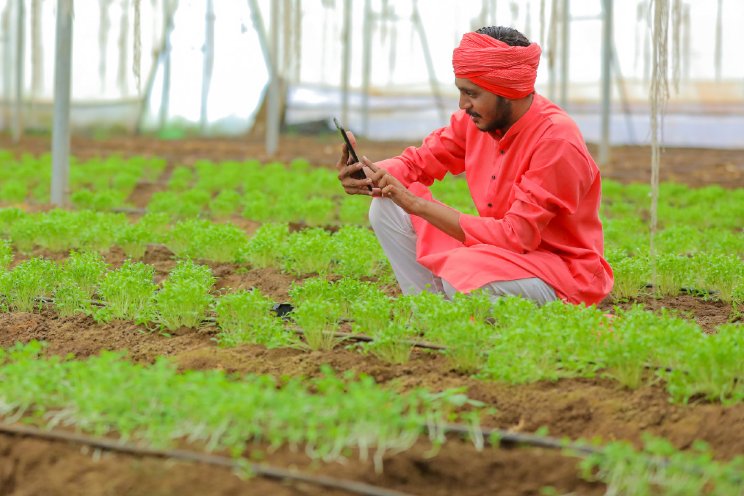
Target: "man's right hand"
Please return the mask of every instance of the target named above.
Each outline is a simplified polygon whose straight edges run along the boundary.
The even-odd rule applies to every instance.
[[[349,164],[350,158],[349,151],[345,143],[342,146],[342,154],[337,163],[337,168],[339,172],[338,177],[346,193],[352,195],[357,194],[373,196],[376,188],[373,188],[372,180],[368,178],[364,179],[356,179],[350,176],[357,171],[362,170],[367,175],[366,168],[360,162]],[[352,144],[355,144],[355,138],[351,132],[346,132]],[[379,196],[379,190],[377,190],[377,196]]]

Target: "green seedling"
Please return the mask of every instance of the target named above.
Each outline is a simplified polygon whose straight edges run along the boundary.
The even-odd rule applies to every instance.
[[[332,246],[331,234],[320,228],[312,228],[291,234],[283,250],[284,259],[283,264],[284,270],[292,274],[298,275],[313,274],[324,275],[330,272],[331,262],[335,255]]]
[[[388,262],[375,236],[369,229],[351,226],[344,226],[332,236],[331,243],[327,249],[332,251],[334,264],[332,271],[342,276],[359,278],[368,277],[381,277],[392,272]]]
[[[619,256],[615,255],[608,259],[614,273],[614,283],[612,294],[618,299],[623,300],[637,297],[645,290],[646,286],[651,280],[651,270],[650,263],[647,257],[643,256],[638,256],[630,257],[621,255]]]
[[[13,254],[12,245],[10,241],[6,239],[0,239],[0,270],[7,270],[13,261],[14,256]]]
[[[72,280],[63,278],[54,290],[54,306],[61,317],[70,317],[78,314],[91,315],[92,311],[90,296],[86,291],[81,288]]]
[[[344,460],[353,449],[363,460],[371,457],[377,470],[382,470],[384,456],[410,449],[420,438],[426,424],[435,445],[445,442],[442,426],[458,419],[456,409],[476,410],[481,407],[458,389],[432,393],[418,388],[404,393],[377,385],[371,377],[348,373],[339,378],[325,365],[316,379],[289,378],[281,383],[271,376],[248,375],[238,380],[218,371],[195,371],[179,372],[174,364],[162,358],[150,365],[133,364],[123,360],[120,354],[109,352],[81,361],[41,357],[42,346],[37,343],[16,346],[0,355],[0,412],[8,422],[22,421],[50,429],[62,424],[96,436],[117,435],[120,439],[155,448],[165,448],[177,443],[192,443],[208,451],[224,451],[238,458],[256,443],[267,445],[271,451],[284,447],[294,451],[301,447],[312,460],[329,462]],[[477,418],[470,413],[467,420],[477,429]]]
[[[90,299],[97,291],[99,285],[107,270],[108,266],[101,256],[95,252],[77,252],[73,251],[65,261],[62,270],[63,278],[70,281],[82,291]]]
[[[314,350],[332,350],[341,340],[333,334],[338,331],[338,316],[340,313],[339,305],[333,302],[322,300],[308,300],[302,302],[293,309],[291,313],[292,317],[303,332],[304,341],[297,341],[300,347],[307,348]]]
[[[30,312],[41,307],[41,298],[50,298],[59,279],[59,269],[57,265],[47,259],[33,258],[19,264],[12,271],[3,273],[0,286],[11,308],[20,311]]]
[[[186,191],[190,188],[193,181],[193,173],[192,169],[184,166],[179,166],[174,168],[168,183],[169,190],[176,192],[182,192]]]
[[[744,326],[732,324],[719,327],[715,334],[701,336],[695,340],[685,340],[680,343],[676,360],[681,367],[660,371],[667,383],[667,388],[675,401],[687,403],[693,398],[701,396],[708,401],[718,401],[724,404],[733,404],[744,401],[744,385],[741,379],[744,375]]]
[[[409,327],[397,322],[389,322],[387,325],[377,330],[373,336],[374,340],[370,342],[360,345],[363,350],[370,352],[383,361],[393,364],[403,364],[408,363],[412,351],[414,347],[412,343],[413,333]]]
[[[642,450],[636,450],[629,442],[617,441],[607,444],[600,453],[589,455],[580,462],[581,477],[587,480],[604,482],[607,486],[608,494],[629,494],[645,496],[664,494],[684,496],[742,494],[744,490],[744,480],[741,476],[744,471],[744,457],[739,456],[727,462],[716,461],[709,447],[705,443],[696,442],[689,450],[679,451],[667,440],[643,434],[644,445]]]
[[[0,202],[8,204],[19,204],[25,201],[28,195],[28,187],[24,182],[16,180],[5,180],[0,188]]]
[[[143,258],[146,252],[148,244],[153,241],[153,236],[148,228],[140,222],[137,224],[129,224],[122,227],[119,231],[115,240],[115,244],[119,246],[127,257],[133,259],[139,259]]]
[[[341,224],[347,224],[364,226],[368,225],[368,220],[369,202],[364,199],[357,196],[345,196],[340,201],[338,212],[338,219]]]
[[[287,224],[276,224],[270,223],[261,225],[249,239],[243,252],[244,258],[252,265],[259,268],[270,267],[280,267],[284,248],[289,238],[289,230]]]
[[[155,296],[155,306],[157,314],[157,322],[168,330],[175,330],[181,327],[197,328],[206,317],[213,298],[210,292],[215,280],[208,266],[197,265],[188,260],[179,262],[163,283],[161,288]]]
[[[217,337],[218,343],[222,346],[230,347],[246,343],[263,345],[269,348],[287,346],[293,342],[290,334],[285,331],[281,320],[271,311],[274,303],[271,299],[263,295],[258,288],[251,291],[243,290],[227,294],[217,299],[215,307],[215,312],[217,323],[221,330]]]
[[[260,191],[254,191],[247,195],[244,199],[242,207],[242,216],[247,219],[262,222],[268,222],[274,220],[272,218],[269,197],[264,193]]]
[[[241,196],[237,191],[227,189],[220,192],[209,204],[209,208],[212,216],[218,219],[224,219],[233,216],[237,211],[240,205]]]
[[[304,201],[303,207],[304,215],[303,221],[310,226],[318,226],[331,224],[334,218],[335,204],[332,200],[322,197],[312,197]]]
[[[99,290],[103,301],[106,305],[105,311],[97,314],[102,320],[119,319],[127,319],[139,322],[152,320],[153,312],[153,299],[156,287],[154,281],[154,267],[137,262],[127,261],[117,270],[108,272],[101,282]]]

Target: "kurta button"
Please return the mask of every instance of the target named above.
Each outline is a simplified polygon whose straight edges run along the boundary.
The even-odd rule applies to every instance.
[[[495,180],[496,176],[494,175],[492,175],[491,178],[493,180]]]
[[[500,149],[500,154],[502,154],[502,156],[505,152],[506,151],[502,149],[501,151]]]
[[[492,207],[492,203],[488,203],[487,205],[488,207]]]

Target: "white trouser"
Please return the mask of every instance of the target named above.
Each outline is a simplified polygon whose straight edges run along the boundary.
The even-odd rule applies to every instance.
[[[384,198],[374,198],[371,203],[369,214],[370,223],[392,267],[403,294],[414,294],[426,291],[445,294],[451,300],[457,290],[446,281],[436,276],[416,260],[416,243],[417,237],[408,214],[391,200]],[[533,300],[541,305],[556,299],[556,295],[553,289],[538,277],[506,281],[495,281],[481,287],[492,294],[494,299],[507,295],[516,295]]]

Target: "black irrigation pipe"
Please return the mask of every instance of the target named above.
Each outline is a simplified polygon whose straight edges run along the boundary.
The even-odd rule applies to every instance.
[[[525,433],[518,433],[510,431],[492,428],[474,428],[460,424],[446,424],[440,428],[445,434],[452,434],[470,438],[474,436],[480,436],[483,440],[483,444],[491,444],[491,440],[496,439],[499,445],[514,446],[518,446],[523,445],[527,446],[551,449],[566,450],[584,455],[603,454],[603,448],[596,448],[586,445],[582,445],[566,442],[557,438]],[[431,431],[431,427],[426,427],[426,431]]]
[[[484,444],[492,444],[492,440],[497,440],[500,446],[526,446],[560,450],[570,453],[576,454],[576,456],[605,455],[605,448],[567,442],[553,437],[519,433],[497,429],[482,428],[476,429],[460,424],[447,424],[440,429],[445,433],[458,435],[472,439],[473,435],[480,436]],[[653,458],[662,468],[670,465],[671,461],[668,457],[654,456]],[[704,476],[705,472],[697,465],[688,465],[685,469],[696,475]],[[732,479],[741,484],[744,478],[738,477]]]
[[[264,478],[285,481],[294,481],[312,484],[318,486],[341,490],[366,496],[409,496],[409,494],[360,482],[319,475],[304,474],[298,471],[273,467],[268,465],[251,463],[245,464],[231,458],[222,456],[177,449],[166,450],[140,447],[132,444],[111,439],[53,430],[44,430],[37,428],[25,426],[15,426],[0,424],[0,433],[22,437],[30,437],[52,441],[80,444],[104,450],[132,455],[162,458],[205,464],[236,470],[246,468],[252,473]]]
[[[354,481],[325,476],[304,474],[298,471],[273,467],[265,464],[243,463],[228,457],[177,449],[168,450],[139,447],[130,443],[110,439],[54,430],[47,430],[26,426],[13,426],[0,423],[0,434],[22,437],[30,437],[52,441],[85,445],[104,450],[132,455],[171,459],[187,462],[206,464],[235,470],[246,469],[258,476],[273,480],[302,482],[329,488],[338,489],[365,496],[410,496],[410,494]],[[445,424],[434,429],[424,425],[424,430],[428,432],[435,431],[470,439],[475,442],[473,436],[480,437],[483,445],[506,446],[522,446],[558,450],[577,456],[604,455],[604,449],[569,442],[552,437],[526,433],[519,433],[493,428],[474,428],[460,424]],[[660,466],[667,466],[670,462],[667,458],[657,457]],[[689,470],[697,474],[703,473],[697,466],[690,466]]]

